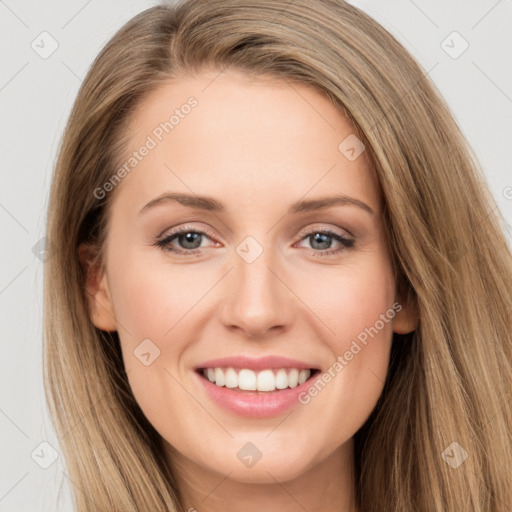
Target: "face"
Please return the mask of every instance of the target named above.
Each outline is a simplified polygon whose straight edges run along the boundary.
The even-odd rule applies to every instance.
[[[399,306],[384,229],[378,183],[351,125],[326,97],[312,88],[275,79],[249,78],[240,72],[205,72],[163,85],[146,98],[129,120],[130,149],[125,156],[130,169],[111,193],[115,193],[106,245],[105,271],[88,280],[93,323],[101,329],[118,331],[129,382],[142,411],[161,436],[167,453],[177,460],[245,482],[267,482],[269,473],[279,481],[294,478],[345,449],[376,405],[386,377],[393,329],[403,332],[411,330],[411,318]]]

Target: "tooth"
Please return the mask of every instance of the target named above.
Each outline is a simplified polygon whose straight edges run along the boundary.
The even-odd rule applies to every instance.
[[[300,369],[298,383],[301,384],[305,382],[310,376],[311,375],[311,371],[308,369],[302,369],[301,371]]]
[[[218,386],[224,386],[225,381],[224,376],[224,372],[219,368],[215,368],[215,381]]]
[[[283,368],[274,370],[268,369],[258,372],[248,369],[242,369],[238,372],[233,367],[225,368],[203,368],[203,376],[213,383],[220,387],[225,386],[228,388],[238,388],[242,390],[255,391],[274,391],[275,389],[282,390],[289,388],[294,388],[308,380],[312,373],[310,369],[290,369],[288,370]]]
[[[249,369],[243,369],[239,371],[238,380],[238,385],[241,390],[256,390],[256,376],[255,372]]]
[[[290,388],[294,388],[298,385],[299,373],[297,369],[291,369],[289,374],[288,377],[288,384]]]
[[[278,389],[286,389],[288,386],[288,377],[285,369],[279,369],[275,377],[275,387]]]
[[[238,387],[238,376],[234,368],[231,367],[226,369],[225,376],[225,386],[228,388],[234,388]]]
[[[274,374],[272,370],[264,370],[259,372],[257,376],[257,391],[274,391],[276,387],[275,382]]]

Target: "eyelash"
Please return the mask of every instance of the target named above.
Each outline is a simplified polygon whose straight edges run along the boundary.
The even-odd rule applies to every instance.
[[[184,226],[168,234],[163,238],[157,240],[154,245],[159,246],[162,250],[179,255],[199,255],[201,248],[187,250],[174,248],[169,244],[180,235],[188,233],[195,233],[211,239],[215,237],[207,230],[196,229],[190,226]],[[353,247],[355,243],[355,239],[350,239],[330,230],[322,228],[313,228],[306,232],[299,241],[301,241],[314,234],[318,233],[329,236],[339,242],[343,246],[338,249],[334,249],[317,250],[311,249],[315,255],[327,256],[337,254]]]

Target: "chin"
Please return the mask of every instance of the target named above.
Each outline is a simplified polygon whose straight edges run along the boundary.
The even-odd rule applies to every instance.
[[[293,452],[286,450],[262,446],[264,442],[260,443],[261,449],[256,448],[256,443],[237,441],[235,450],[232,458],[225,456],[231,449],[221,450],[217,455],[218,465],[211,457],[207,462],[207,468],[223,475],[228,475],[231,480],[245,483],[262,484],[290,481],[298,477],[309,469],[313,465],[310,457],[305,457],[304,450],[300,450],[295,444]]]

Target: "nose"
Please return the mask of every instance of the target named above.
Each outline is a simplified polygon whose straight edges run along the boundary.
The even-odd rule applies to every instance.
[[[236,253],[233,255],[234,269],[226,276],[225,297],[220,308],[220,319],[224,326],[231,330],[240,330],[248,337],[262,339],[288,329],[292,322],[295,309],[294,305],[295,297],[287,284],[288,278],[286,271],[272,257],[270,250],[265,250],[255,261],[248,263]]]

